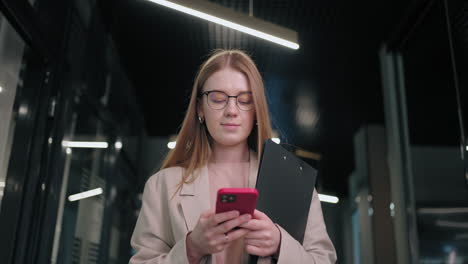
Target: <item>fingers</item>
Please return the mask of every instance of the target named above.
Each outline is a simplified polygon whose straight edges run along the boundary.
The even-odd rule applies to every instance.
[[[207,218],[215,213],[215,209],[212,208],[203,212],[202,213],[200,216],[200,217]]]
[[[275,244],[273,240],[271,239],[249,239],[245,238],[244,241],[246,245],[250,245],[255,246],[261,248],[270,248],[274,246]]]
[[[242,229],[237,229],[226,234],[222,234],[217,236],[216,240],[211,242],[211,246],[215,249],[215,252],[219,252],[225,249],[229,244],[229,243],[245,236],[249,231],[250,230]]]
[[[214,227],[215,226],[219,224],[235,218],[239,216],[239,212],[237,211],[228,211],[230,212],[225,212],[217,214],[214,214],[212,218],[211,219],[211,223]]]
[[[230,231],[234,228],[243,224],[247,222],[251,219],[251,216],[248,214],[246,214],[241,216],[225,222],[219,225],[215,228],[215,232],[218,233],[226,233]]]
[[[207,245],[209,248],[209,252],[212,253],[216,253],[224,250],[229,244],[230,238],[228,238],[230,237],[223,234],[217,236],[216,239],[209,240],[207,243]]]
[[[261,230],[259,231],[252,231],[248,233],[245,237],[245,239],[269,239],[270,237],[267,233],[269,232],[265,230]]]
[[[263,257],[268,256],[270,255],[268,251],[264,248],[259,247],[252,245],[247,245],[246,247],[246,251],[248,254],[255,255]]]
[[[257,247],[265,247],[264,242],[264,240],[258,239],[245,239],[244,241],[246,245],[251,245]]]
[[[245,228],[253,231],[257,230],[261,230],[267,228],[267,223],[263,220],[253,219],[248,222],[239,226],[242,228]]]
[[[271,230],[262,230],[260,231],[252,231],[246,234],[244,238],[247,244],[250,241],[254,241],[254,242],[259,240],[264,241],[270,241],[260,244],[254,244],[257,245],[270,246],[272,245],[268,242],[275,241],[276,237],[276,234]]]
[[[230,233],[227,233],[229,243],[230,242],[246,236],[250,231],[246,229],[244,229],[240,228],[242,229],[238,229],[228,232]]]
[[[269,217],[267,215],[260,211],[256,209],[254,211],[253,218],[256,219],[267,219],[271,221]]]

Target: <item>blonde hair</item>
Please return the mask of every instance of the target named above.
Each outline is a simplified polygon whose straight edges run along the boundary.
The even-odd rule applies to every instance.
[[[198,100],[206,80],[214,73],[228,67],[245,74],[252,92],[255,108],[257,125],[253,127],[247,141],[250,148],[257,152],[258,158],[260,157],[264,140],[271,138],[272,131],[267,103],[262,78],[253,60],[245,53],[239,50],[225,50],[219,49],[214,51],[204,63],[200,67],[194,83],[188,108],[180,130],[177,137],[177,143],[175,148],[169,152],[162,164],[161,169],[175,166],[179,166],[185,168],[182,179],[177,186],[176,194],[181,189],[183,184],[187,183],[191,183],[199,176],[194,174],[195,170],[205,165],[208,161],[211,154],[210,137],[204,124],[199,122],[197,114],[197,104],[203,101]]]

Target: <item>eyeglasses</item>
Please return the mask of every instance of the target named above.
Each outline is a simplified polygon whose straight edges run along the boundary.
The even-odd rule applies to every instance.
[[[207,100],[209,107],[215,110],[220,110],[225,108],[229,102],[229,98],[236,98],[236,104],[239,110],[247,111],[252,110],[254,106],[252,92],[243,92],[235,96],[228,96],[225,92],[213,90],[211,91],[202,92],[201,96],[206,95],[208,100]]]

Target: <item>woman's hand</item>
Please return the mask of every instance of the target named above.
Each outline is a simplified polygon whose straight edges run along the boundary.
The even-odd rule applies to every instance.
[[[251,219],[251,215],[247,214],[240,216],[238,211],[232,211],[216,214],[215,214],[213,209],[203,212],[202,213],[194,229],[187,237],[187,254],[189,258],[195,260],[197,263],[203,256],[223,251],[228,246],[230,242],[238,239],[247,234],[250,230],[242,229],[231,230],[247,222]]]
[[[263,257],[277,254],[280,248],[281,236],[280,230],[278,228],[271,220],[267,215],[260,211],[256,210],[254,212],[253,219],[246,223],[241,225],[240,227],[250,230],[250,231],[244,238],[245,245],[247,253]]]

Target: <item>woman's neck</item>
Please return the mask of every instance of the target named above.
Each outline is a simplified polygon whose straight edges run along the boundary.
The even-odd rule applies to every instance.
[[[226,163],[249,162],[249,150],[247,142],[233,146],[225,146],[218,144],[213,144],[213,150],[211,160],[211,162],[216,163]]]

